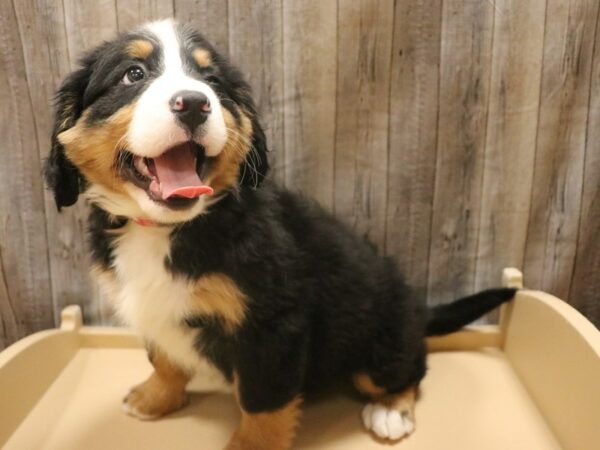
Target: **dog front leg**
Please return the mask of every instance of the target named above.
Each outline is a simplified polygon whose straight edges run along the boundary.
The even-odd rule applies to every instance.
[[[162,351],[153,348],[148,350],[149,359],[155,370],[146,381],[132,388],[128,394],[123,400],[123,407],[126,413],[143,420],[152,420],[180,409],[187,403],[185,388],[190,379],[192,374],[174,364]]]
[[[241,404],[242,417],[240,426],[231,439],[225,450],[286,450],[290,448],[295,435],[301,412],[300,408],[301,400],[298,396],[280,408],[271,411],[254,413],[246,412]]]

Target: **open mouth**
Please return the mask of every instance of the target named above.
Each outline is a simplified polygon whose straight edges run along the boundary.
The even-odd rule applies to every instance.
[[[206,160],[205,149],[200,145],[192,141],[188,141],[170,148],[159,156],[154,158],[141,157],[125,151],[121,157],[123,162],[122,167],[122,175],[137,186],[144,190],[151,199],[172,208],[187,208],[196,202],[200,196],[213,194],[213,189],[203,181],[206,170]]]

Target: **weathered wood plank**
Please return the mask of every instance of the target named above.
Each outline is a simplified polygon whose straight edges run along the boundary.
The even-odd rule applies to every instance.
[[[41,168],[33,111],[35,107],[29,92],[21,42],[13,2],[4,0],[0,5],[0,87],[3,94],[0,98],[0,152],[2,159],[0,166],[0,178],[2,182],[0,189],[0,318],[0,349],[29,333],[54,326],[46,228],[45,221],[43,184],[40,176]]]
[[[147,22],[155,20],[168,18],[174,16],[173,0],[116,0],[117,14],[117,21],[119,33],[131,30]]]
[[[17,316],[18,312],[14,310],[11,299],[9,295],[9,281],[6,276],[3,266],[9,264],[8,260],[0,254],[0,351],[15,341],[20,337],[18,329],[19,320]],[[0,245],[0,253],[2,250],[2,245]]]
[[[181,23],[191,23],[221,52],[225,55],[229,54],[228,8],[228,1],[200,0],[174,0],[174,15]]]
[[[545,290],[564,299],[568,298],[573,270],[581,204],[586,125],[594,32],[599,2],[593,0],[577,1],[548,0],[539,121],[530,217],[526,248],[524,270],[527,286]]]
[[[284,104],[283,89],[282,19],[282,0],[260,0],[251,2],[233,1],[229,3],[229,31],[230,55],[232,62],[240,68],[251,86],[271,152],[269,156],[273,177],[283,183],[284,164],[283,108]]]
[[[442,21],[439,117],[436,174],[428,280],[430,302],[437,302],[471,293],[474,287],[475,263],[474,255],[476,251],[481,194],[491,59],[491,50],[494,10],[493,2],[450,0],[443,2]]]
[[[78,0],[63,0],[65,13],[65,23],[67,34],[70,58],[72,68],[76,67],[76,63],[83,53],[90,50],[95,46],[105,40],[109,40],[115,37],[117,33],[117,16],[115,2],[114,0],[105,0],[87,1],[83,2]]]
[[[284,97],[285,101],[284,117],[285,149],[285,177],[286,185],[293,189],[297,189],[316,199],[329,210],[333,209],[334,196],[333,191],[334,179],[335,111],[336,89],[336,52],[337,6],[335,0],[325,0],[318,2],[305,2],[295,0],[283,2]]]
[[[90,50],[103,41],[113,39],[118,33],[116,6],[114,0],[103,0],[91,2],[82,2],[75,0],[64,0],[65,23],[71,68],[77,67],[77,62],[83,53]],[[89,263],[89,252],[85,243],[80,247],[81,237],[85,232],[87,220],[87,209],[81,200],[75,210],[68,213],[73,215],[73,226],[69,229],[60,229],[60,240],[66,243],[60,250],[65,258],[69,257],[65,249],[69,249],[74,253],[71,257],[80,263],[79,270],[87,276]],[[84,306],[85,319],[92,323],[107,323],[111,321],[112,312],[108,302],[102,298],[97,285],[92,283],[92,290],[89,294],[90,298]],[[56,280],[60,286],[64,286],[68,289],[70,278]],[[68,303],[75,294],[67,292],[68,296],[63,302]],[[81,283],[85,283],[82,278]]]
[[[597,22],[599,5],[595,0],[531,0],[507,2],[468,0],[337,0],[310,2],[278,0],[164,0],[109,0],[93,1],[12,0],[0,4],[0,88],[6,93],[0,100],[0,153],[6,156],[0,169],[5,190],[0,189],[0,348],[27,333],[53,325],[62,307],[69,302],[81,304],[89,322],[104,322],[110,313],[87,276],[88,254],[85,238],[86,207],[81,203],[58,214],[39,177],[41,162],[48,152],[52,117],[50,99],[57,84],[74,66],[83,51],[145,21],[173,15],[183,22],[192,22],[238,64],[253,86],[270,144],[275,178],[316,198],[395,257],[411,285],[428,286],[432,304],[496,283],[502,265],[524,266],[526,284],[562,296],[600,325],[598,294],[600,287],[600,130],[600,35]]]
[[[53,94],[63,78],[69,73],[70,68],[62,2],[43,0],[25,0],[14,3],[20,29],[28,84],[34,110],[34,124],[38,138],[38,155],[41,160],[47,157],[50,147],[50,136],[52,129]],[[52,285],[51,295],[54,300],[54,317],[57,324],[61,308],[69,304],[80,304],[86,313],[86,319],[96,319],[95,315],[88,314],[93,311],[94,289],[86,269],[88,260],[84,224],[87,211],[83,204],[57,212],[52,194],[46,190],[45,201],[45,211]]]
[[[434,190],[438,123],[441,16],[442,0],[421,0],[416,2],[396,2],[390,88],[390,122],[386,240],[386,253],[396,256],[400,268],[410,284],[421,289],[426,288],[428,277],[430,233]]]
[[[390,0],[342,0],[338,4],[337,92],[335,134],[334,212],[339,218],[352,225],[355,231],[368,238],[380,248],[384,246],[387,179],[388,130],[391,48],[393,32],[394,2]]]
[[[546,1],[525,1],[521,2],[496,2],[489,106],[480,220],[477,253],[471,257],[476,257],[476,290],[498,285],[503,267],[522,267],[529,215],[534,163],[543,51],[545,12]]]
[[[596,326],[600,328],[600,238],[600,180],[600,116],[600,19],[597,19],[596,26],[594,50],[593,54],[589,111],[587,123],[587,134],[584,167],[584,174],[581,215],[577,252],[572,284],[569,296],[569,302],[587,316]]]
[[[598,327],[600,327],[600,242],[598,238],[600,234],[600,148],[597,140],[592,145],[588,145],[586,161],[580,232],[577,251],[577,256],[571,290],[568,298],[570,304],[579,310]],[[595,125],[594,130],[589,136],[596,139],[600,137]],[[596,107],[592,117],[596,120],[600,120]]]

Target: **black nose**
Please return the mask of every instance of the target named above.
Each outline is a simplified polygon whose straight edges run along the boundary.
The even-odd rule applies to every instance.
[[[183,124],[193,133],[197,127],[206,121],[211,111],[210,101],[206,95],[200,92],[192,91],[179,91],[173,95],[169,103],[171,110],[182,124]]]

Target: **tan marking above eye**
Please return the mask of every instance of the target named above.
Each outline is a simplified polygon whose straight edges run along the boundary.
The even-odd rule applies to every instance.
[[[133,58],[144,59],[148,58],[152,54],[154,47],[152,43],[146,40],[141,39],[137,39],[132,41],[127,45],[126,50],[127,54]]]
[[[194,49],[192,54],[194,59],[200,67],[205,68],[209,67],[212,63],[210,52],[208,50],[201,48]]]

